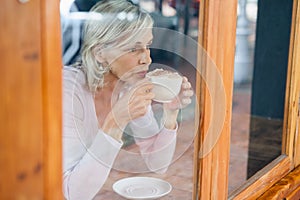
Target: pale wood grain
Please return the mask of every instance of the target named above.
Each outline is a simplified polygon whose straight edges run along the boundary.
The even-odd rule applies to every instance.
[[[223,0],[209,1],[205,0],[200,2],[199,42],[200,46],[204,48],[205,52],[198,52],[198,71],[207,78],[204,81],[201,76],[197,76],[197,85],[201,87],[195,92],[200,101],[200,108],[201,114],[199,132],[199,150],[203,150],[204,144],[207,138],[216,143],[210,151],[201,151],[206,153],[200,155],[198,168],[199,172],[198,177],[198,199],[227,199],[229,153],[231,118],[233,76],[234,52],[235,48],[235,37],[237,4],[237,0]],[[208,132],[212,116],[211,111],[216,109],[225,109],[225,119],[220,134],[217,139],[212,137],[214,136]],[[214,88],[208,92],[207,83],[211,83],[216,82],[218,75],[211,72],[210,67],[216,67],[220,73],[225,91],[226,101],[216,105],[214,98],[218,97],[218,92],[219,88]]]
[[[62,123],[62,65],[63,67],[62,61],[61,38],[60,25],[59,0],[50,1],[42,0],[41,3],[41,11],[42,9],[41,18],[41,33],[42,39],[41,43],[42,61],[42,87],[43,103],[43,146],[44,178],[44,192],[43,199],[47,200],[62,199]]]
[[[285,199],[286,200],[299,200],[300,198],[300,187],[296,189],[288,195]]]
[[[295,129],[294,158],[294,162],[295,166],[299,166],[300,164],[300,106],[300,54],[300,2],[298,1],[294,1],[294,9],[293,28],[294,32],[293,37],[294,37],[293,44],[293,57],[291,63],[293,69],[294,67],[294,79],[293,77],[294,82],[292,84],[296,85],[293,92],[295,105],[295,110],[293,114],[295,114],[295,127],[292,127]],[[297,117],[297,113],[298,111],[298,115]]]
[[[291,170],[293,166],[291,161],[289,157],[287,156],[282,155],[275,160],[269,164],[264,168],[258,172],[253,176],[242,186],[236,190],[230,195],[229,199],[232,200],[240,200],[247,199],[252,200],[256,199],[260,196],[273,185],[287,174]]]
[[[283,141],[282,150],[284,154],[289,155],[290,158],[294,160],[295,166],[300,165],[299,150],[300,150],[299,143],[299,125],[296,123],[299,123],[299,104],[298,104],[300,96],[300,41],[300,28],[299,24],[300,18],[300,5],[299,1],[294,1],[293,8],[292,23],[290,41],[289,57],[286,88],[285,109],[284,123],[283,134]]]
[[[291,172],[286,176],[279,181],[261,196],[257,199],[259,200],[263,200],[266,199],[271,200],[282,199],[286,198],[287,199],[295,199],[299,200],[295,197],[299,197],[300,187],[300,167],[297,168]]]
[[[60,41],[52,37],[60,38],[59,25],[59,0],[47,2],[47,9],[43,1],[30,1],[23,4],[18,1],[5,0],[1,1],[0,12],[0,21],[1,25],[0,40],[0,57],[1,63],[0,72],[2,76],[0,80],[1,90],[0,94],[1,108],[0,119],[1,123],[0,130],[1,135],[0,146],[0,159],[1,167],[0,176],[1,180],[0,191],[0,199],[62,199],[61,190],[61,108],[61,74],[56,72],[61,71],[60,60],[61,58]]]
[[[41,91],[42,87],[41,71],[40,20],[40,1],[30,2],[25,6],[15,1],[1,1],[0,12],[0,22],[1,26],[0,37],[0,57],[1,63],[0,72],[1,76],[0,83],[1,86],[0,99],[1,112],[0,117],[1,124],[0,129],[1,136],[0,145],[0,161],[1,165],[0,176],[1,181],[0,192],[0,199],[35,199],[42,198],[43,190],[43,156],[42,152],[43,148],[42,137],[43,128],[42,97]]]

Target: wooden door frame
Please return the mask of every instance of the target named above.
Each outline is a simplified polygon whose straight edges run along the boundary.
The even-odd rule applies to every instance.
[[[61,40],[60,13],[59,7],[60,5],[60,0],[49,1],[45,0],[40,0],[41,10],[41,49],[42,57],[41,55],[42,80],[43,112],[43,125],[44,129],[43,136],[43,168],[44,166],[43,175],[44,179],[43,182],[44,190],[43,199],[63,199],[62,190],[62,65],[63,67],[62,58]]]
[[[198,136],[195,141],[195,171],[195,186],[193,199],[199,199],[203,200],[214,199],[227,199],[228,183],[229,156],[231,121],[232,100],[233,88],[233,71],[235,51],[235,37],[237,10],[237,0],[215,0],[213,1],[205,0],[200,1],[199,34],[198,40],[199,46],[198,52],[202,52],[202,48],[204,49],[206,58],[203,63],[203,55],[198,55],[197,70],[201,72],[201,77],[197,73],[196,84],[201,87],[196,88],[196,96],[200,101],[200,124],[198,132]],[[200,155],[200,151],[206,139],[211,133],[208,134],[208,129],[210,125],[211,111],[215,105],[211,105],[211,94],[216,91],[208,91],[207,87],[207,82],[203,81],[203,76],[209,77],[207,81],[216,81],[215,77],[210,73],[207,59],[211,60],[219,72],[222,79],[226,98],[224,104],[225,120],[217,142],[209,153],[205,155]],[[214,95],[218,99],[218,93]],[[212,89],[217,91],[217,88]]]
[[[233,73],[237,8],[237,0],[201,0],[200,5],[199,36],[199,43],[206,51],[209,56],[215,63],[222,77],[226,95],[225,118],[224,124],[218,141],[210,153],[203,157],[198,158],[201,145],[205,138],[210,121],[210,96],[201,77],[197,73],[197,83],[196,96],[200,100],[201,120],[198,135],[195,141],[195,183],[193,199],[228,199],[228,177],[230,141],[233,82]],[[61,85],[61,39],[59,19],[59,1],[48,1],[41,1],[41,52],[43,116],[43,158],[43,177],[41,181],[43,185],[44,199],[62,199],[62,179],[61,175],[62,165],[61,135],[62,131]],[[299,158],[300,153],[299,144],[299,118],[298,114],[299,110],[300,70],[299,23],[300,9],[298,0],[294,0],[294,4],[289,63],[287,83],[287,89],[285,113],[288,113],[284,119],[286,134],[283,145],[283,154],[259,172],[233,194],[230,198],[235,199],[253,198],[258,197],[300,163]],[[207,73],[203,67],[203,61],[198,61],[198,69],[204,73]]]
[[[200,99],[201,121],[197,137],[195,141],[195,184],[193,199],[228,199],[228,173],[230,154],[231,111],[232,107],[233,73],[235,45],[235,36],[237,11],[237,0],[201,0],[200,5],[199,30],[199,37],[198,42],[206,51],[210,58],[214,61],[222,76],[226,93],[226,117],[222,132],[218,141],[210,153],[203,158],[199,157],[199,152],[203,141],[206,136],[207,127],[209,126],[210,112],[210,96],[200,75],[197,75],[197,85],[201,85],[196,90],[196,97]],[[298,0],[294,0],[291,31],[290,48],[286,92],[282,155],[258,172],[243,185],[236,190],[230,195],[229,199],[256,199],[264,193],[293,169],[300,164],[299,157],[300,153],[299,124],[299,115],[300,75],[300,47],[299,42],[300,38],[299,34],[300,8]],[[197,66],[199,70],[203,71],[204,64],[199,61]],[[202,57],[198,55],[198,60]]]
[[[228,196],[228,176],[230,144],[231,118],[233,85],[233,73],[237,8],[237,0],[201,0],[200,5],[199,36],[199,43],[215,63],[223,78],[226,97],[226,119],[220,137],[218,141],[210,153],[204,157],[199,158],[199,150],[205,137],[205,132],[209,125],[209,121],[210,117],[209,108],[210,97],[203,81],[197,73],[197,85],[201,85],[196,90],[197,99],[200,99],[201,121],[198,136],[195,141],[195,174],[194,179],[195,183],[193,199],[226,199]],[[59,0],[55,3],[46,3],[46,1],[42,1],[42,8],[45,12],[42,17],[42,25],[43,33],[42,44],[43,58],[44,102],[46,108],[44,116],[45,120],[45,129],[48,134],[44,133],[44,158],[45,166],[44,177],[45,199],[51,199],[55,198],[60,199],[61,195],[61,182],[61,178],[52,174],[61,174],[61,150],[59,146],[61,143],[61,102],[57,101],[61,94],[60,86],[62,82],[56,82],[56,86],[49,84],[49,80],[56,80],[62,75],[59,67],[52,67],[61,65],[60,51],[60,47],[59,18],[59,13],[54,17],[48,14],[54,12],[59,12],[58,8]],[[298,101],[300,88],[299,80],[300,74],[299,60],[300,56],[299,34],[300,30],[299,23],[299,1],[295,0],[294,3],[289,62],[288,76],[287,81],[287,89],[285,113],[289,113],[284,121],[286,133],[283,141],[283,155],[279,157],[259,172],[244,185],[237,190],[230,197],[230,199],[244,199],[245,197],[254,198],[259,196],[267,190],[275,183],[295,167],[299,165],[300,143],[298,134],[299,130],[299,124],[297,128]],[[198,64],[199,70],[203,71],[203,63],[199,61]],[[53,153],[53,146],[58,146],[57,150]],[[51,55],[51,52],[55,52],[56,56]]]
[[[2,180],[0,188],[0,199],[43,199],[47,200],[58,199],[63,199],[62,190],[62,78],[61,42],[59,4],[60,0],[49,1],[45,0],[29,1],[18,1],[4,0],[0,9],[0,17],[3,27],[0,35],[1,59],[2,63],[1,70],[2,77],[0,81],[2,90],[0,94],[1,106],[0,118],[1,122],[1,145],[0,161],[2,166],[0,175]]]

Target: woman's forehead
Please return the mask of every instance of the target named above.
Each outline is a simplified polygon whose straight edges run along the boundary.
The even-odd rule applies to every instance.
[[[119,38],[111,44],[106,44],[106,47],[103,49],[110,50],[114,50],[119,49],[119,50],[131,48],[138,45],[146,45],[152,42],[153,38],[152,29],[144,29],[134,33],[130,32],[132,33],[122,36],[124,37]]]
[[[151,40],[152,42],[153,37],[152,30],[148,29],[144,29],[146,30],[142,31],[134,37],[133,36],[133,41],[132,39],[131,44],[146,44],[150,42]]]

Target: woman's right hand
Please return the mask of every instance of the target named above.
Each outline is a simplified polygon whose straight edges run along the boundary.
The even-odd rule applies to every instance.
[[[112,109],[112,113],[118,124],[122,126],[126,126],[129,122],[137,118],[144,116],[148,110],[148,106],[151,105],[152,100],[154,97],[154,93],[152,93],[153,84],[149,81],[147,79],[140,81],[136,84],[126,93],[114,104]]]
[[[111,111],[108,115],[105,121],[103,126],[103,130],[108,129],[118,129],[123,132],[124,129],[129,122],[135,119],[143,116],[147,113],[149,105],[151,105],[152,100],[155,95],[151,91],[153,87],[152,83],[146,79],[136,83],[133,87],[114,103]],[[120,132],[117,137],[120,139],[122,135]]]

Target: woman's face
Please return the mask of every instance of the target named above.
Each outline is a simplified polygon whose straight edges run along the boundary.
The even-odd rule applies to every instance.
[[[103,58],[105,62],[109,65],[110,69],[110,73],[114,74],[117,77],[121,80],[129,83],[133,83],[144,78],[147,72],[152,61],[150,56],[150,52],[149,45],[151,45],[153,37],[151,29],[146,29],[142,35],[135,38],[135,42],[134,42],[123,49],[108,50],[103,53]]]

